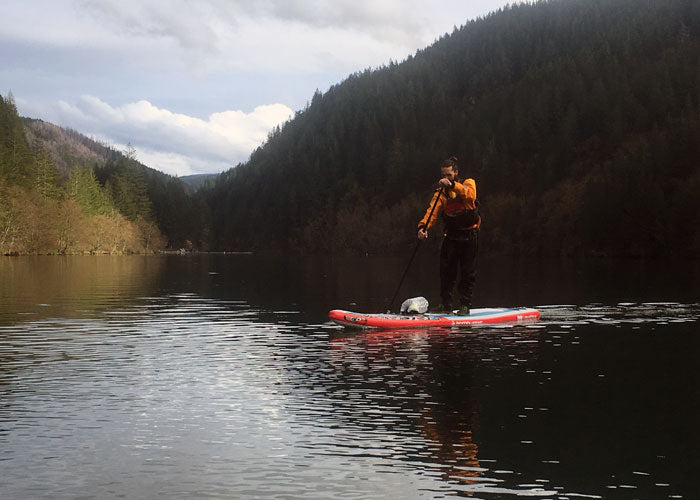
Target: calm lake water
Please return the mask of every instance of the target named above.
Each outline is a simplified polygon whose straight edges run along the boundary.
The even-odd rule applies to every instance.
[[[466,497],[480,499],[527,497],[555,499],[605,498],[626,499],[700,498],[700,366],[700,263],[694,262],[481,260],[474,306],[539,306],[543,321],[532,325],[404,332],[348,333],[326,321],[329,308],[386,311],[407,259],[273,259],[247,255],[197,255],[193,256],[65,257],[0,258],[0,498],[221,498],[342,499]],[[437,256],[420,255],[398,297],[437,296]]]

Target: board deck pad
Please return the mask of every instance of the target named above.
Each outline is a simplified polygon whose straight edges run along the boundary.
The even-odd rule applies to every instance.
[[[410,329],[434,327],[454,327],[485,324],[514,323],[526,323],[538,321],[541,313],[536,309],[523,307],[521,308],[488,308],[472,309],[469,315],[465,316],[453,314],[437,314],[433,313],[417,314],[361,313],[337,309],[329,311],[329,318],[336,323],[349,328],[370,329],[399,329],[406,328]]]

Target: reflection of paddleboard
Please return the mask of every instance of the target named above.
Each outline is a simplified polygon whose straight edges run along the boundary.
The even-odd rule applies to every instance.
[[[446,327],[506,323],[520,323],[533,322],[539,320],[541,314],[538,310],[530,308],[484,308],[480,309],[472,309],[468,316],[463,316],[451,314],[393,314],[389,313],[383,314],[360,313],[341,310],[330,310],[329,318],[340,325],[351,328],[370,329],[389,329],[439,327]]]

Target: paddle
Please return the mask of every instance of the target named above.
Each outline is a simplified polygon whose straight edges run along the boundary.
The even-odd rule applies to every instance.
[[[395,293],[391,300],[387,313],[391,313],[391,310],[405,278],[415,257],[415,256],[420,245],[421,239],[417,239],[413,252],[405,269],[401,278],[398,286]],[[427,221],[431,219],[435,209],[438,201],[443,193],[443,188],[441,187],[432,205]]]

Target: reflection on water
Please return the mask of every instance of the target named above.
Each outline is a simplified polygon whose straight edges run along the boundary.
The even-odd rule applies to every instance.
[[[8,321],[24,321],[34,316],[45,317],[73,317],[88,314],[94,310],[114,310],[127,306],[135,296],[150,293],[163,268],[164,260],[156,257],[146,256],[135,256],[127,258],[115,256],[36,256],[38,257],[0,258],[0,325]]]
[[[349,333],[326,321],[325,311],[344,301],[378,307],[396,284],[357,271],[351,286],[327,263],[304,263],[296,268],[239,257],[99,259],[8,259],[0,264],[0,496],[4,498],[146,497],[295,498],[434,498],[457,495],[472,498],[696,498],[700,492],[692,478],[699,465],[696,428],[700,417],[697,364],[699,304],[688,302],[585,302],[542,306],[542,321],[538,324],[399,332]],[[373,263],[375,271],[388,263]]]

